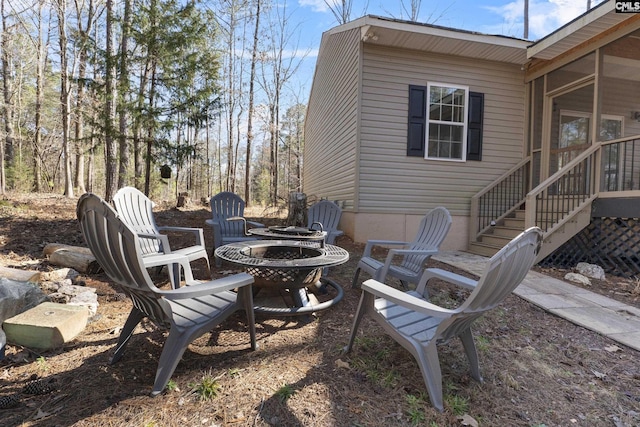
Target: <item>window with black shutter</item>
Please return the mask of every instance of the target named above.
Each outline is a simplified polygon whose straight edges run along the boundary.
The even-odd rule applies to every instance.
[[[466,88],[460,87],[430,84],[429,86],[409,85],[409,94],[407,142],[407,156],[425,157],[431,159],[464,160],[481,160],[482,144],[484,93],[468,92],[468,105],[464,106],[462,102]],[[466,140],[466,152],[459,151],[462,140],[460,138],[464,123],[462,118],[466,118],[467,135]],[[466,115],[462,114],[462,106],[467,109]]]

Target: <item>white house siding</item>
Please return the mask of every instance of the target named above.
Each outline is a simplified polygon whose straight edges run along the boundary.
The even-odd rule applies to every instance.
[[[363,52],[362,97],[359,160],[359,187],[357,213],[347,228],[351,229],[355,241],[365,241],[371,238],[411,239],[422,216],[430,209],[437,206],[445,206],[453,215],[452,229],[443,245],[443,249],[467,249],[471,197],[524,158],[525,95],[524,72],[517,65],[375,46],[365,44]],[[408,92],[409,85],[425,85],[431,82],[468,86],[470,91],[484,93],[484,113],[482,161],[457,162],[428,160],[406,156]]]
[[[303,183],[304,191],[308,196],[328,197],[332,200],[344,200],[346,208],[352,208],[356,197],[357,119],[360,64],[359,41],[360,30],[358,28],[323,37],[322,47],[318,57],[305,125],[305,141]]]

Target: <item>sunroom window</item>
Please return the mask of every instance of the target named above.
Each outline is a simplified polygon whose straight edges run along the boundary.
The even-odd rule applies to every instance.
[[[468,87],[454,86],[432,83],[428,85],[428,109],[427,122],[428,136],[425,157],[431,159],[435,159],[461,161],[465,160],[467,124]]]

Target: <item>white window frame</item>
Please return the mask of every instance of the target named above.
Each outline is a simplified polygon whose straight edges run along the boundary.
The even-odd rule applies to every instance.
[[[430,160],[461,162],[466,162],[467,142],[468,115],[469,101],[469,87],[460,85],[435,82],[428,82],[427,85],[426,103],[425,150],[425,159]],[[430,120],[431,92],[431,88],[435,86],[465,91],[464,101],[463,122],[458,122],[435,120]],[[431,156],[429,152],[430,140],[429,141],[430,132],[430,128],[432,124],[436,125],[441,124],[458,126],[462,127],[462,135],[461,158],[450,158]]]

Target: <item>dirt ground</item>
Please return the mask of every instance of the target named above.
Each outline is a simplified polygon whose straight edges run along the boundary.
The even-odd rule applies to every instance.
[[[97,314],[77,338],[58,349],[43,352],[8,344],[5,359],[0,362],[0,402],[12,396],[11,408],[0,409],[0,425],[5,426],[463,426],[640,426],[640,353],[545,312],[515,296],[509,296],[501,306],[476,322],[473,328],[484,381],[481,385],[470,378],[467,361],[458,340],[440,347],[446,410],[441,414],[431,407],[418,366],[412,356],[389,338],[373,323],[365,318],[352,353],[344,355],[341,350],[347,341],[361,291],[351,288],[351,277],[364,247],[342,236],[336,243],[350,252],[350,262],[330,269],[330,277],[343,286],[344,298],[336,305],[311,317],[257,317],[258,350],[252,353],[242,314],[232,316],[218,328],[192,343],[172,377],[172,387],[156,398],[148,397],[166,332],[143,320],[122,358],[115,366],[108,363],[120,330],[132,305],[104,275],[80,276],[78,283],[98,289],[99,305]],[[75,218],[75,200],[47,194],[10,194],[0,201],[0,266],[45,271],[56,270],[41,254],[46,243],[85,246]],[[212,242],[211,230],[203,224],[210,214],[208,208],[194,205],[177,209],[161,203],[157,211],[158,224],[204,227],[208,245]],[[638,282],[609,279],[600,283],[594,281],[590,289],[638,306]],[[433,301],[450,307],[463,300],[466,294],[439,283],[432,294]],[[26,394],[24,386],[37,377],[52,387],[42,394]],[[207,278],[203,261],[194,262],[196,278]],[[282,223],[281,219],[256,215],[253,219],[270,224]],[[228,265],[213,270],[215,278],[228,273],[234,268]],[[154,274],[154,280],[166,281],[163,275]]]

